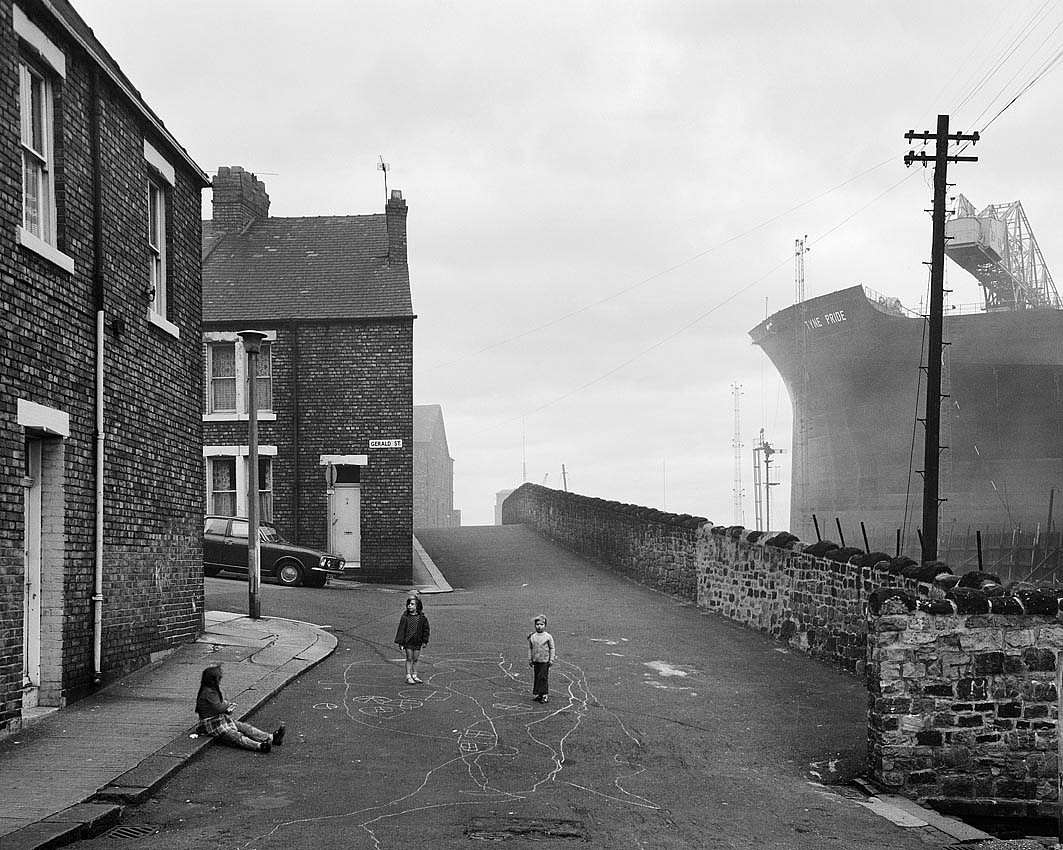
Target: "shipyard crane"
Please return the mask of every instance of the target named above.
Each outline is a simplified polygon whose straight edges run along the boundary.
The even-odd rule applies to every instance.
[[[989,205],[977,213],[973,204],[962,194],[957,197],[955,214],[946,224],[946,254],[978,280],[984,291],[986,310],[1042,307],[1061,308],[1060,300],[1053,281],[1020,202]]]

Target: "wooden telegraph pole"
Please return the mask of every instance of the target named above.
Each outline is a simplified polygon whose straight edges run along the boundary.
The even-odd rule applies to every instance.
[[[933,229],[931,261],[931,282],[925,415],[924,488],[922,518],[922,559],[923,563],[937,560],[938,521],[940,498],[939,493],[940,429],[943,328],[945,222],[948,162],[975,162],[978,158],[948,154],[949,143],[967,141],[974,143],[979,140],[979,134],[949,133],[949,115],[938,115],[936,133],[908,131],[904,136],[909,142],[921,138],[925,144],[932,139],[936,142],[933,158],[924,152],[909,151],[904,158],[905,166],[920,161],[925,167],[929,161],[934,163]]]

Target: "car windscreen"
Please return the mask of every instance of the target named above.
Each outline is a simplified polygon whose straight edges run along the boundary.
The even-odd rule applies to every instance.
[[[268,526],[260,526],[260,541],[277,543],[286,542],[278,533],[275,528]]]

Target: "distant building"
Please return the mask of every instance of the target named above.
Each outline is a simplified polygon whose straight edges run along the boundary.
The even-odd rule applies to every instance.
[[[0,737],[17,731],[35,710],[69,703],[201,633],[203,611],[199,385],[188,378],[201,370],[200,321],[200,204],[207,179],[66,0],[0,0],[0,127],[0,323],[0,493]]]
[[[460,512],[453,509],[453,460],[450,456],[441,405],[414,405],[414,528],[460,527]]]
[[[505,500],[510,494],[514,492],[512,489],[507,489],[496,492],[496,501],[494,511],[494,525],[502,525],[502,506]]]
[[[213,180],[213,217],[203,227],[204,458],[208,514],[246,515],[247,441],[246,359],[236,331],[251,328],[267,333],[267,341],[258,360],[259,479],[261,512],[292,540],[337,552],[360,567],[359,577],[372,581],[412,580],[413,403],[413,315],[407,258],[406,205],[399,190],[392,191],[383,214],[278,218],[269,216],[269,195],[255,175],[236,166],[220,168]]]

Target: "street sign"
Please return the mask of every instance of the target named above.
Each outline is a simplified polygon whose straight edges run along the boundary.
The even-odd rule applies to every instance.
[[[404,445],[402,439],[369,439],[369,449],[388,448],[400,448]]]

